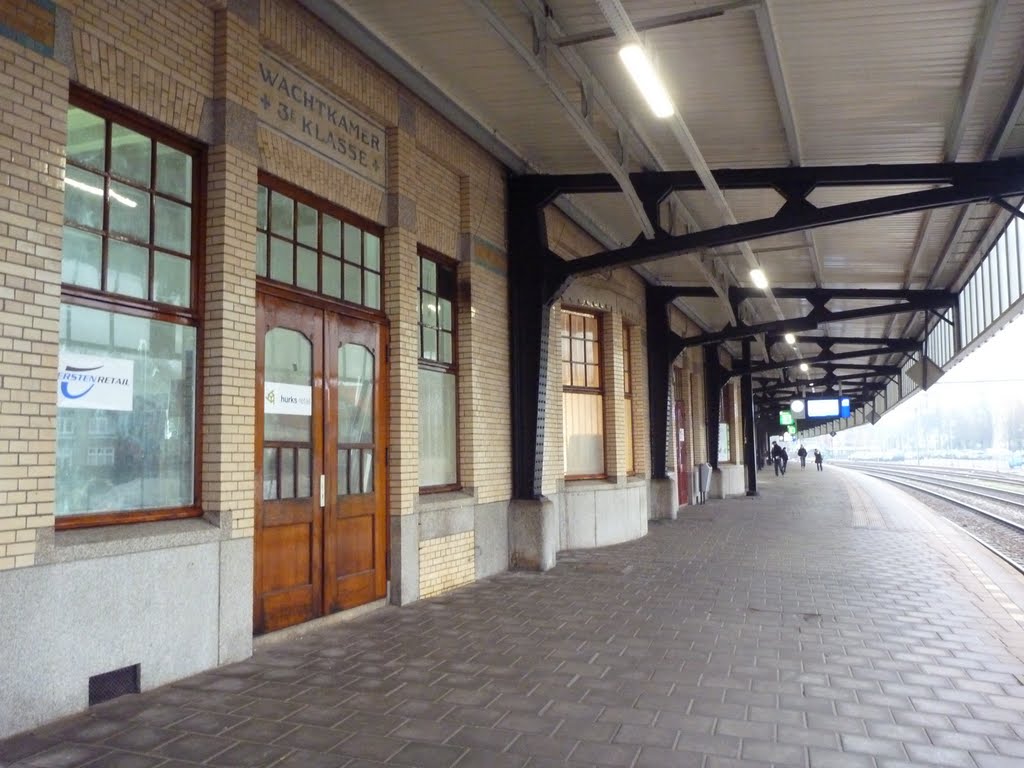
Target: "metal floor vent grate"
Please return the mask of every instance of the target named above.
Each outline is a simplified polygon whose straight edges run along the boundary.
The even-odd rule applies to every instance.
[[[126,694],[140,693],[140,664],[130,666],[89,677],[89,706],[105,702]]]

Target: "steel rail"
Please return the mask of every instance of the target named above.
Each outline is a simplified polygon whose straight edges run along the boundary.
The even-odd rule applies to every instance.
[[[841,463],[851,468],[865,466],[881,470],[898,471],[927,475],[939,472],[982,481],[988,480],[997,483],[1018,486],[1024,486],[1024,475],[1020,474],[972,468],[934,465],[910,465],[898,463],[892,464],[869,461],[838,460],[834,463]]]
[[[968,482],[968,478],[961,480],[944,479],[944,480],[933,478],[929,472],[917,472],[892,468],[875,467],[875,471],[879,474],[890,474],[904,477],[925,479],[934,486],[967,493],[980,498],[1021,507],[1022,513],[1024,515],[1024,493],[1011,490],[1001,490],[985,484]],[[1006,498],[987,493],[980,489],[1008,495],[1015,498]]]
[[[1002,524],[1020,534],[1024,534],[1024,527],[962,501],[950,497],[926,487],[921,486],[903,479],[899,479],[888,476],[883,472],[859,469],[859,472],[896,485],[902,485],[935,497],[981,516]],[[959,529],[1001,559],[1020,573],[1024,575],[1024,565],[992,544],[958,524],[936,510],[943,520]]]
[[[1009,527],[1018,533],[1024,535],[1024,526],[960,500],[951,497],[934,490],[930,487],[918,485],[904,478],[895,477],[883,471],[859,469],[860,472],[894,484],[906,486],[943,500]],[[999,500],[1005,503],[1014,504],[1005,500]]]

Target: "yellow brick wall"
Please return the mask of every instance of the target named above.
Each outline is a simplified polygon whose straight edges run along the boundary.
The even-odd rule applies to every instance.
[[[630,336],[630,349],[631,357],[630,364],[632,381],[633,437],[634,463],[634,474],[650,478],[651,455],[650,448],[650,420],[646,342],[646,334],[643,326],[636,324],[629,324],[628,329]]]
[[[508,304],[505,254],[477,240],[473,243],[471,262],[459,266],[459,303],[469,302],[469,307],[461,307],[458,331],[459,357],[460,461],[463,485],[475,488],[480,504],[508,499],[511,494],[511,418],[509,349],[509,323],[503,308]]]
[[[424,598],[439,594],[469,583],[475,580],[475,535],[472,530],[456,534],[419,542],[420,594]]]
[[[253,536],[255,523],[254,498],[255,476],[252,453],[255,442],[255,266],[253,256],[255,250],[257,159],[244,148],[220,145],[210,150],[207,166],[207,208],[204,288],[203,357],[203,464],[201,502],[207,516],[217,516],[233,538]],[[215,97],[229,100],[246,98],[259,50],[258,31],[234,15],[222,10],[216,12],[215,49]]]
[[[601,371],[602,377],[605,438],[604,443],[605,469],[609,479],[618,480],[624,479],[626,475],[625,405],[623,397],[624,377],[622,331],[622,319],[620,313],[614,310],[599,315],[601,346]]]
[[[216,147],[208,157],[209,194],[207,200],[207,246],[204,291],[203,362],[204,366],[202,507],[207,514],[230,515],[230,536],[252,536],[254,523],[254,477],[253,450],[255,435],[255,267],[253,257],[255,249],[256,173],[255,159],[231,147]]]
[[[213,96],[214,64],[214,12],[199,0],[61,0],[73,16],[73,40],[77,81],[86,87],[134,109],[189,135],[197,135],[205,99]]]
[[[260,0],[260,33],[267,48],[287,55],[288,59],[308,74],[323,82],[331,84],[336,93],[361,111],[387,126],[398,125],[398,84],[388,75],[346,42],[341,40],[302,7],[287,0]]]
[[[384,191],[367,181],[346,172],[326,159],[305,149],[277,132],[260,127],[257,134],[259,147],[259,165],[261,169],[377,223],[384,223]]]
[[[541,413],[539,417],[544,419],[543,461],[541,493],[548,495],[557,492],[564,477],[564,416],[562,400],[563,372],[561,357],[562,309],[562,302],[555,302],[549,313],[548,356],[548,372],[541,405]]]
[[[413,155],[412,175],[415,182],[415,193],[417,216],[417,236],[421,244],[452,258],[457,256],[461,217],[460,213],[461,201],[460,179],[456,173],[420,150]]]
[[[54,502],[56,383],[63,205],[63,160],[66,141],[67,75],[63,66],[0,37],[0,172],[4,181],[0,185],[0,570],[33,565],[37,553],[39,531],[53,526]]]

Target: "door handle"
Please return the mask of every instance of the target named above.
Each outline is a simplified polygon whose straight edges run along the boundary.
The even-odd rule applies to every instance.
[[[323,508],[326,506],[326,481],[325,474],[321,474],[319,479],[320,501],[320,507]]]

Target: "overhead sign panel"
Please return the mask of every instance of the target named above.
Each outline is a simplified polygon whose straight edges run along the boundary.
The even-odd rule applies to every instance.
[[[806,413],[809,418],[832,418],[840,416],[840,404],[838,398],[822,398],[820,399],[808,399],[806,402]]]
[[[794,420],[793,416],[791,412],[787,410],[779,411],[779,425],[786,426],[794,424]]]

